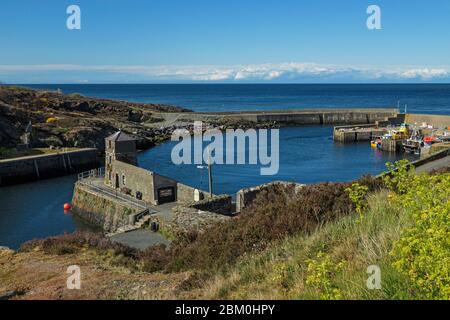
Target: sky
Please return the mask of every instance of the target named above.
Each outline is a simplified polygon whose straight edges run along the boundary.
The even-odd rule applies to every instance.
[[[450,1],[446,0],[254,0],[44,0],[2,0],[0,4],[0,81],[4,83],[181,83],[185,82],[238,83],[334,83],[409,82],[450,82]],[[381,30],[369,30],[366,22],[370,15],[366,12],[369,5],[378,5],[381,11]],[[68,30],[66,23],[70,15],[66,11],[71,4],[79,6],[81,13],[81,30]]]

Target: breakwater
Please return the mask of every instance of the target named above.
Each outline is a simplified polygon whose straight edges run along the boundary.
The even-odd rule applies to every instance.
[[[206,113],[200,112],[171,114],[165,113],[159,114],[167,120],[190,121],[222,121],[226,120],[235,121],[246,121],[258,123],[273,122],[283,125],[340,125],[363,124],[370,124],[379,121],[386,121],[390,118],[396,117],[399,113],[396,108],[366,108],[362,109],[313,109],[291,110],[277,110],[255,111],[225,112],[210,112]]]
[[[0,160],[0,186],[9,185],[64,175],[91,169],[99,166],[99,160],[97,154],[97,149],[90,148],[88,149],[82,149],[74,151],[63,152],[51,154],[23,157],[11,159]]]

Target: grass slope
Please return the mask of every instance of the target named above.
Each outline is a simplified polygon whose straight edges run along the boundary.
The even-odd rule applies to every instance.
[[[408,279],[396,271],[392,266],[392,259],[389,254],[392,249],[393,242],[399,239],[401,229],[411,224],[411,220],[405,212],[389,204],[387,191],[383,191],[369,196],[369,206],[362,221],[357,215],[348,216],[319,228],[310,235],[299,235],[287,237],[285,240],[274,243],[262,253],[242,258],[226,275],[217,277],[207,285],[205,293],[208,298],[229,299],[312,299],[333,298],[333,292],[337,293],[335,298],[354,299],[408,299],[413,297],[408,294]],[[368,276],[366,268],[371,265],[378,265],[382,271],[382,290],[368,290],[366,284]],[[329,284],[316,286],[313,281],[306,281],[315,274]],[[342,261],[346,261],[343,270],[337,270],[332,266],[337,265]],[[326,267],[308,268],[314,261]]]

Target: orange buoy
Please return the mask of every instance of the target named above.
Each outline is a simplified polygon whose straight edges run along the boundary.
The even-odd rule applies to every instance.
[[[71,205],[69,203],[65,203],[64,206],[64,210],[70,210],[71,209]]]

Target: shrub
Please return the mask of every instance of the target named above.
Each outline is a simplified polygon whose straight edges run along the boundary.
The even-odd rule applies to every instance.
[[[255,200],[251,207],[243,211],[240,216],[225,222],[212,226],[207,232],[200,234],[194,232],[177,240],[171,247],[171,257],[167,270],[173,271],[189,269],[220,270],[235,262],[237,258],[250,252],[264,249],[272,241],[300,232],[307,233],[313,231],[321,224],[335,219],[350,212],[354,208],[345,190],[350,185],[341,183],[323,183],[315,185],[305,186],[291,199],[287,196],[284,189],[276,186],[271,191],[263,191]]]
[[[395,181],[408,181],[408,186],[404,188],[398,188],[395,183],[388,182],[401,192],[392,196],[391,201],[396,205],[404,208],[406,214],[410,215],[413,221],[413,226],[402,231],[400,239],[395,243],[391,253],[395,260],[394,265],[398,270],[410,278],[419,297],[429,299],[450,299],[450,206],[449,202],[450,174],[435,175],[417,174],[412,174],[408,171],[398,171],[389,178]]]
[[[379,191],[386,187],[382,177],[374,177],[370,175],[364,175],[359,179],[355,181],[355,182],[365,186],[368,188],[368,192],[371,193]]]
[[[169,256],[166,250],[166,245],[157,245],[149,248],[139,254],[139,259],[142,265],[142,271],[149,272],[153,272],[162,270],[166,266],[169,261]]]
[[[46,122],[47,124],[54,123],[58,121],[58,119],[54,117],[49,117],[51,118],[47,118]]]
[[[363,210],[367,207],[367,203],[365,200],[367,194],[368,188],[368,187],[364,185],[360,185],[359,183],[354,183],[348,188],[344,190],[348,193],[349,197],[354,204],[356,208],[356,211],[359,215],[361,221],[363,217]]]
[[[408,189],[415,173],[414,168],[408,160],[401,160],[394,163],[386,163],[386,166],[389,171],[389,173],[384,176],[383,179],[386,186],[393,191],[401,194],[406,192]]]
[[[84,248],[90,248],[105,252],[107,251],[111,251],[116,255],[120,255],[136,259],[138,251],[125,245],[112,241],[102,236],[103,235],[87,232],[74,232],[76,233],[67,234],[60,236],[52,237],[42,240],[34,240],[24,243],[18,250],[22,252],[28,252],[33,250],[38,247],[42,249],[45,253],[50,254],[60,255],[77,253]]]
[[[336,275],[338,273],[342,271],[345,266],[345,262],[334,263],[330,256],[320,251],[315,258],[306,260],[307,266],[306,278],[305,283],[315,289],[315,291],[319,294],[321,299],[332,300],[342,299],[342,292],[337,286],[333,284],[332,280]]]

